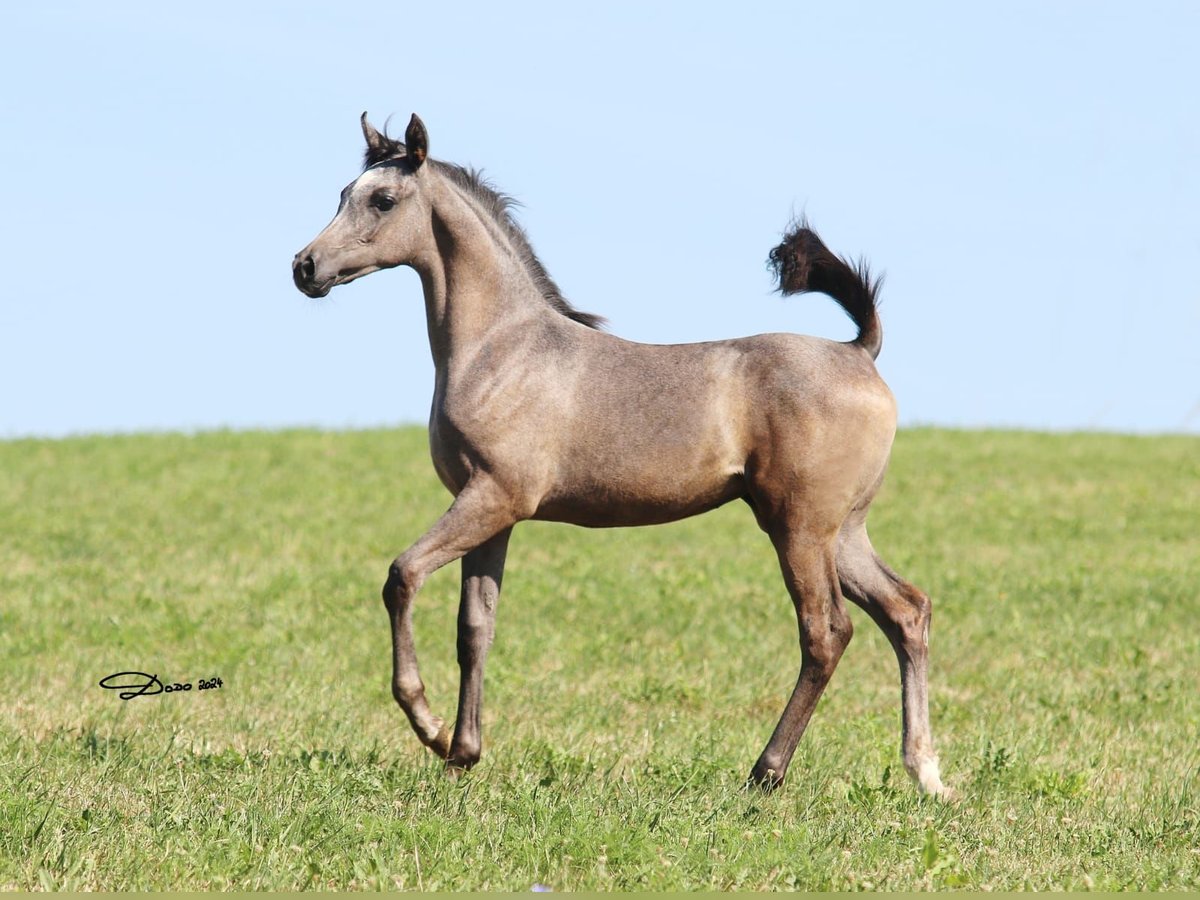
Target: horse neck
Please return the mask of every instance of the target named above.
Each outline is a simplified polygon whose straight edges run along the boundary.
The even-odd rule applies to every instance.
[[[433,201],[433,230],[435,249],[413,265],[421,276],[425,297],[429,339],[436,369],[444,372],[457,359],[469,359],[486,341],[503,329],[522,326],[533,316],[553,313],[541,297],[521,259],[505,238],[501,227],[488,220],[488,213],[442,178]]]

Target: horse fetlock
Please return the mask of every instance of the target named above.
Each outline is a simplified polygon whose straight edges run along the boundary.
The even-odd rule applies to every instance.
[[[394,699],[406,712],[413,708],[418,702],[424,702],[424,685],[419,677],[407,676],[393,677],[392,686],[392,691]]]
[[[461,739],[453,742],[446,760],[448,768],[458,768],[464,771],[471,769],[481,759],[481,746],[479,741],[468,742]]]

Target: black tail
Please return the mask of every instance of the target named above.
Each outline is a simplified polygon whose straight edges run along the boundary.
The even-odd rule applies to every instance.
[[[854,343],[864,348],[873,358],[877,358],[882,344],[882,327],[877,311],[876,298],[883,279],[872,277],[865,262],[851,263],[830,251],[815,232],[802,220],[785,234],[782,242],[770,252],[769,261],[779,282],[778,289],[785,295],[815,291],[825,293],[837,302],[858,326],[859,333]]]

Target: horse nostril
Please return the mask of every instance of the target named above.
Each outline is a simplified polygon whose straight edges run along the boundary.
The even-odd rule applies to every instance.
[[[315,263],[311,254],[302,257],[297,257],[293,264],[293,270],[294,280],[299,288],[311,284],[315,277]]]

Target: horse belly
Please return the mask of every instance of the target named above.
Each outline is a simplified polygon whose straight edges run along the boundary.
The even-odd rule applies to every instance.
[[[591,460],[585,465],[566,468],[566,476],[545,497],[534,514],[535,519],[566,522],[591,527],[612,527],[657,524],[681,519],[710,510],[745,494],[741,463],[697,452],[678,454],[659,452],[623,453],[615,448],[613,454],[602,460]]]

